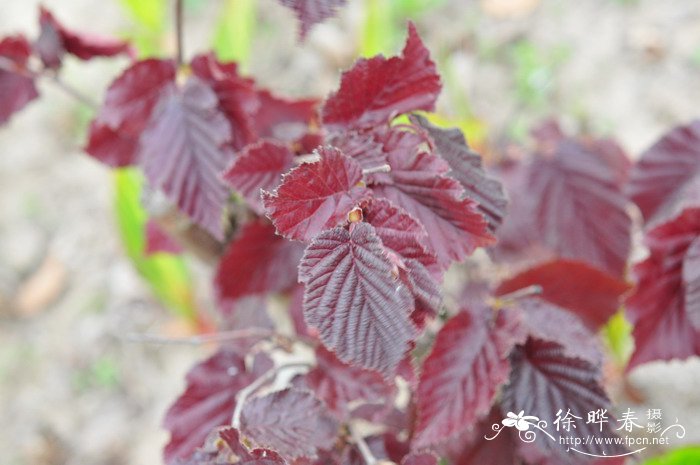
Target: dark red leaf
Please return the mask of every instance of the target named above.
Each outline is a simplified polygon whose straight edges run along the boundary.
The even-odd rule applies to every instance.
[[[203,444],[207,436],[215,427],[229,424],[234,410],[238,391],[252,382],[260,375],[272,367],[272,360],[261,354],[257,356],[252,372],[247,371],[243,357],[230,348],[223,347],[215,355],[193,367],[187,375],[187,388],[168,410],[164,420],[164,426],[171,432],[171,438],[164,450],[165,463],[172,463],[175,459],[189,456],[195,449]]]
[[[687,125],[678,127],[669,132],[642,154],[640,159],[633,168],[627,188],[628,195],[638,206],[647,222],[653,219],[662,219],[672,217],[679,213],[687,200],[697,203],[700,199],[700,120],[696,120]]]
[[[433,125],[425,118],[419,115],[413,115],[412,120],[428,132],[434,143],[437,154],[449,164],[450,170],[448,174],[458,180],[464,188],[467,196],[478,203],[480,212],[485,216],[492,232],[500,225],[506,212],[507,202],[503,188],[500,182],[490,177],[483,168],[481,156],[470,149],[462,132],[459,128],[444,129]]]
[[[263,218],[244,225],[238,236],[230,243],[221,260],[216,271],[214,281],[219,301],[234,300],[246,295],[281,292],[290,288],[297,282],[297,270],[303,251],[301,244],[288,241],[275,234],[275,228]]]
[[[191,62],[192,72],[198,77],[208,83],[217,95],[220,109],[228,118],[231,128],[231,145],[234,150],[241,150],[247,145],[256,141],[258,137],[257,130],[255,126],[254,115],[261,110],[261,101],[253,80],[240,76],[236,63],[221,63],[210,53],[196,56]]]
[[[440,79],[435,66],[419,36],[414,25],[410,23],[408,29],[408,37],[401,57],[386,58],[382,56],[358,60],[352,68],[343,74],[339,90],[331,95],[326,101],[322,111],[324,125],[331,129],[366,127],[388,123],[394,116],[416,110],[432,110],[441,88]]]
[[[367,188],[361,186],[362,172],[358,164],[333,147],[322,147],[317,152],[321,160],[314,163],[305,163],[297,167],[284,176],[282,183],[274,193],[263,192],[263,201],[268,215],[272,220],[280,234],[291,239],[308,241],[322,231],[334,227],[347,219],[347,215],[360,201],[368,196]]]
[[[589,265],[585,263],[571,260],[556,260],[532,267],[501,283],[496,291],[496,295],[504,295],[534,285],[539,285],[542,289],[540,297],[579,316],[591,329],[595,330],[606,323],[609,318],[620,308],[622,295],[631,288],[627,283]]]
[[[700,331],[700,238],[696,238],[688,249],[684,259],[682,275],[685,292],[685,300],[684,305],[689,318],[696,330]]]
[[[437,448],[441,456],[445,458],[450,465],[520,465],[524,463],[516,454],[519,440],[511,430],[504,430],[492,440],[485,440],[486,437],[492,438],[495,433],[492,427],[493,423],[499,425],[504,416],[496,403],[485,418],[476,425],[474,429],[462,433]]]
[[[40,10],[39,20],[41,31],[40,35],[35,45],[37,52],[45,66],[52,68],[60,67],[64,53],[69,53],[83,60],[88,60],[95,57],[108,57],[123,53],[132,54],[133,52],[128,42],[111,38],[75,32],[66,28],[56,20],[52,13],[42,6]]]
[[[317,99],[290,100],[276,96],[266,90],[257,88],[253,80],[241,76],[235,63],[220,63],[212,53],[195,56],[191,64],[193,73],[198,77],[208,82],[219,98],[220,109],[227,117],[231,125],[232,135],[232,148],[239,150],[261,138],[269,138],[287,142],[303,141],[308,134],[309,127],[316,116]],[[312,149],[320,144],[315,143]]]
[[[383,378],[379,373],[367,370],[341,362],[333,353],[320,346],[316,351],[316,359],[317,365],[305,375],[305,384],[333,411],[343,419],[348,415],[348,403],[359,401],[378,402],[388,399],[394,389]]]
[[[524,326],[528,334],[534,338],[559,344],[567,356],[583,359],[596,366],[600,366],[602,362],[602,351],[595,334],[584,325],[580,319],[564,309],[539,298],[526,298],[518,301],[516,305],[522,312]]]
[[[159,101],[162,94],[173,92],[176,69],[175,64],[172,60],[147,59],[134,64],[125,71],[110,85],[106,93],[105,100],[97,118],[100,123],[108,126],[114,130],[124,131],[125,135],[138,137],[148,124],[152,111]]]
[[[435,258],[427,251],[427,235],[423,226],[403,209],[384,199],[371,199],[363,208],[364,221],[372,225],[385,247],[403,259],[414,259],[428,266],[435,265]]]
[[[57,21],[53,14],[44,7],[39,8],[39,24],[41,28],[41,33],[36,45],[37,51],[45,65],[51,68],[59,67],[64,53],[69,53],[83,60],[89,60],[96,57],[109,57],[123,53],[133,55],[133,50],[128,42],[112,38],[80,33],[68,29]]]
[[[424,312],[433,313],[438,312],[442,303],[442,294],[438,281],[442,280],[442,274],[437,266],[435,256],[428,251],[425,245],[427,237],[425,230],[417,221],[402,209],[394,205],[386,199],[372,199],[363,208],[364,221],[372,225],[389,255],[390,260],[401,270],[400,277],[410,289],[416,300],[416,310],[419,314],[414,315],[414,322],[420,323]]]
[[[302,138],[308,130],[311,123],[316,119],[317,107],[319,102],[315,99],[302,99],[296,100],[279,97],[266,90],[260,90],[257,95],[260,105],[254,116],[254,126],[259,137],[266,138],[272,138],[283,141],[290,142]]]
[[[324,21],[326,19],[335,15],[338,8],[344,5],[346,0],[279,0],[282,4],[293,10],[300,23],[299,33],[302,40],[311,28],[317,23]]]
[[[150,122],[140,139],[141,164],[151,187],[160,189],[188,216],[218,239],[224,239],[224,208],[229,193],[219,176],[233,158],[226,145],[230,140],[230,129],[227,119],[218,109],[218,101],[215,93],[205,82],[192,76],[181,90],[163,94]]]
[[[508,251],[517,258],[530,255],[539,248],[556,257],[585,261],[615,276],[621,276],[624,272],[630,250],[631,220],[627,212],[627,202],[622,193],[620,166],[609,161],[610,155],[609,150],[602,151],[598,143],[562,138],[549,144],[543,144],[529,164],[519,167],[523,172],[509,177],[515,181],[508,186],[512,202],[511,213],[499,230],[499,251]]]
[[[365,129],[353,130],[346,130],[342,129],[336,133],[329,133],[326,139],[330,145],[337,147],[345,154],[359,163],[363,169],[372,169],[386,164],[386,156],[384,149],[386,133],[392,130],[383,126],[379,126]]]
[[[427,233],[427,245],[436,256],[441,267],[446,268],[454,261],[461,261],[471,254],[475,248],[492,244],[494,239],[488,231],[487,224],[484,218],[477,210],[477,204],[464,196],[464,190],[459,182],[445,175],[449,168],[446,162],[437,157],[421,151],[415,146],[413,151],[399,150],[391,150],[386,157],[391,171],[376,177],[371,186],[377,196],[386,198],[402,208],[422,224]],[[404,137],[413,137],[408,131]],[[404,144],[396,143],[397,147]]]
[[[425,327],[425,318],[432,316],[440,311],[443,302],[442,291],[439,284],[424,265],[419,261],[412,259],[408,259],[403,262],[403,266],[399,271],[401,280],[405,283],[416,300],[415,307],[412,318],[419,328]]]
[[[235,190],[241,193],[256,212],[260,214],[264,212],[261,196],[261,190],[272,191],[279,185],[282,175],[292,167],[294,155],[285,145],[269,140],[262,140],[256,144],[247,146],[237,157],[233,164],[224,174],[224,180]]]
[[[248,400],[244,405],[241,416],[241,429],[245,436],[259,446],[272,448],[284,456],[292,458],[304,456],[315,457],[318,450],[330,448],[336,440],[339,425],[329,414],[324,404],[311,393],[306,391],[289,388]]]
[[[161,227],[156,220],[150,217],[146,224],[145,231],[145,235],[146,243],[144,252],[147,256],[155,253],[161,253],[180,254],[183,250],[181,246],[170,236]]]
[[[277,452],[267,449],[255,449],[251,450],[242,443],[239,431],[233,428],[222,428],[212,433],[207,440],[204,446],[196,451],[191,457],[186,460],[177,461],[175,465],[284,465],[287,463]]]
[[[531,446],[548,456],[552,455],[559,458],[559,463],[566,464],[580,462],[581,458],[566,450],[570,447],[559,443],[554,424],[558,410],[563,410],[562,417],[568,410],[582,420],[575,420],[576,427],[560,434],[576,438],[599,437],[616,437],[613,427],[615,420],[609,415],[609,422],[601,425],[586,422],[588,412],[600,409],[610,410],[610,403],[608,398],[600,384],[601,375],[600,368],[580,358],[569,356],[564,348],[555,342],[530,338],[524,346],[516,348],[511,356],[512,373],[509,382],[503,390],[502,407],[504,413],[510,412],[517,413],[523,411],[525,416],[534,416],[546,422],[549,427],[548,432],[556,438],[550,438],[540,432]],[[620,445],[590,444],[584,443],[576,448],[584,453],[602,455],[615,455],[626,451]]]
[[[492,318],[491,309],[481,308],[476,311],[467,310],[459,313],[447,321],[436,337],[435,344],[430,354],[424,363],[417,390],[417,405],[418,415],[413,447],[420,448],[444,441],[472,427],[489,412],[497,391],[507,380],[510,370],[508,355],[515,345],[524,341],[525,335],[518,314],[508,310],[501,310]]]
[[[650,255],[646,260],[635,266],[634,271],[637,278],[637,288],[627,301],[626,309],[627,315],[634,328],[635,350],[629,363],[628,369],[653,360],[683,359],[693,355],[700,355],[700,331],[691,323],[697,319],[697,307],[686,308],[687,301],[696,302],[697,281],[692,280],[697,271],[697,242],[700,235],[700,208],[689,208],[677,216],[656,226],[647,233],[645,241],[650,250]],[[684,277],[684,260],[687,264]]]
[[[38,96],[33,77],[26,68],[27,62],[31,53],[31,48],[27,40],[23,36],[17,35],[3,38],[0,42],[0,125],[6,123],[12,114],[24,108],[27,104]]]
[[[126,167],[137,163],[138,147],[138,138],[126,134],[107,125],[102,123],[97,118],[90,123],[88,134],[88,141],[84,150],[90,155],[109,166],[116,168]]]
[[[417,332],[409,318],[414,302],[408,289],[400,283],[392,273],[392,265],[386,257],[382,244],[373,227],[365,223],[351,224],[351,231],[339,228],[323,232],[309,245],[302,260],[299,272],[300,280],[305,283],[304,310],[307,323],[318,330],[323,343],[344,362],[379,371],[388,376],[392,374],[408,349]]]

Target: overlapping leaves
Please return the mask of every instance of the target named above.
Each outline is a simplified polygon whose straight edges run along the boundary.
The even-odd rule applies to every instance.
[[[507,311],[499,312],[491,321],[485,309],[463,310],[447,322],[438,333],[432,352],[424,362],[416,394],[418,416],[414,442],[419,447],[441,442],[470,428],[490,411],[497,390],[507,381],[510,371],[508,356],[514,345],[522,342],[524,333],[517,314]]]
[[[689,208],[667,221],[659,224],[648,232],[645,239],[650,251],[649,258],[634,267],[637,283],[636,291],[627,301],[626,314],[634,326],[635,350],[629,363],[628,369],[643,363],[655,360],[684,359],[690,356],[700,354],[700,331],[697,325],[698,281],[698,266],[697,255],[700,232],[700,208]]]
[[[329,449],[335,441],[338,428],[337,421],[329,415],[323,403],[308,391],[289,388],[249,400],[242,409],[241,429],[250,440],[258,446],[272,448],[287,458],[308,457],[315,457],[319,449]]]
[[[172,463],[175,459],[187,457],[203,444],[206,438],[215,427],[229,425],[236,403],[236,395],[243,388],[248,385],[273,365],[267,356],[259,356],[250,372],[246,367],[244,358],[235,350],[224,347],[211,357],[192,368],[187,376],[187,386],[185,390],[167,412],[163,424],[171,432],[171,438],[164,450],[164,457],[167,463]]]

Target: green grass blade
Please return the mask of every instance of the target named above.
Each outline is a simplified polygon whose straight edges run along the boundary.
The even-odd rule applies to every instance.
[[[181,256],[160,253],[146,256],[144,252],[146,241],[144,230],[148,217],[140,202],[143,180],[141,174],[134,168],[127,168],[114,171],[115,197],[115,203],[118,225],[127,254],[140,274],[145,280],[160,302],[180,316],[194,324],[198,321],[194,291],[186,264]]]
[[[660,457],[654,458],[646,461],[642,465],[691,465],[700,464],[700,447],[685,447],[687,448],[677,449],[667,453]]]
[[[213,41],[213,47],[218,59],[225,61],[236,61],[243,66],[247,62],[250,54],[252,40],[255,32],[256,18],[256,0],[225,0],[223,9],[217,24]]]
[[[634,343],[632,335],[632,326],[626,319],[623,311],[619,310],[615,315],[613,315],[602,329],[603,338],[611,354],[613,359],[619,367],[624,367],[627,363],[632,353],[634,347]]]

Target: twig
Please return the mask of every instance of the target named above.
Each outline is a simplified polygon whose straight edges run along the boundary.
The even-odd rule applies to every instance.
[[[371,451],[363,436],[358,432],[356,427],[353,423],[349,423],[348,426],[352,438],[354,442],[358,448],[363,458],[367,465],[375,465],[378,461]]]
[[[183,0],[176,0],[175,10],[176,44],[177,49],[176,52],[176,59],[178,67],[183,64]]]
[[[270,330],[254,328],[240,330],[224,331],[215,333],[184,337],[172,337],[155,334],[141,333],[128,333],[122,337],[131,342],[159,344],[166,345],[190,345],[194,346],[217,342],[224,342],[257,337],[261,338],[284,337],[288,337]]]
[[[538,285],[531,285],[526,287],[522,288],[510,293],[499,296],[499,299],[506,301],[511,301],[516,300],[534,295],[542,294],[543,290],[542,286]]]
[[[543,290],[542,286],[538,285],[530,285],[510,293],[493,298],[490,305],[496,309],[498,309],[512,304],[519,299],[542,294]]]
[[[0,56],[0,70],[20,75],[28,78],[35,79],[43,77],[49,77],[54,84],[68,95],[91,108],[95,110],[99,107],[94,101],[77,89],[66,83],[53,71],[45,69],[38,71],[25,67],[21,67],[8,58]]]
[[[383,173],[387,173],[391,171],[391,166],[387,164],[384,164],[370,168],[363,169],[362,172],[364,174]]]
[[[57,74],[53,74],[51,77],[52,82],[59,88],[67,94],[87,106],[96,111],[99,107],[97,103],[92,100],[92,99],[73,87],[64,82]]]
[[[311,366],[311,364],[307,362],[292,362],[280,365],[269,370],[249,385],[239,391],[236,397],[236,403],[232,417],[231,424],[234,428],[240,428],[240,419],[243,406],[248,397],[264,385],[273,380],[281,371],[292,368],[307,368]]]

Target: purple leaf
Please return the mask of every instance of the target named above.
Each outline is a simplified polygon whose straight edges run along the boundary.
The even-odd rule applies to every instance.
[[[686,308],[686,302],[697,302],[694,291],[696,285],[693,279],[697,272],[697,242],[700,235],[700,208],[689,208],[677,216],[657,225],[646,234],[645,241],[650,250],[649,258],[633,267],[637,285],[634,293],[629,297],[625,309],[630,322],[634,325],[633,336],[635,340],[635,350],[628,365],[628,369],[647,362],[657,360],[684,359],[693,355],[700,355],[700,330],[691,323],[697,319],[697,307]]]
[[[477,204],[464,196],[464,190],[460,183],[445,175],[449,168],[446,162],[437,157],[421,151],[417,145],[413,151],[399,150],[392,150],[388,153],[387,160],[391,169],[389,173],[377,178],[370,186],[376,196],[385,198],[403,209],[421,223],[427,232],[426,242],[431,252],[435,253],[440,266],[445,269],[454,261],[462,261],[478,247],[494,243],[494,237],[488,232],[487,223],[484,218],[477,210]],[[404,137],[413,137],[409,131]]]
[[[218,101],[215,92],[198,78],[191,77],[181,91],[171,91],[163,94],[148,126],[141,136],[140,156],[146,177],[153,188],[160,188],[184,213],[218,239],[224,239],[224,209],[228,192],[219,175],[234,157],[225,147],[230,138],[230,129],[227,119],[218,109]]]
[[[250,450],[241,440],[239,431],[233,428],[222,428],[212,433],[203,447],[194,452],[192,456],[185,460],[177,461],[175,465],[286,465],[287,463],[276,451],[265,449],[254,449]]]
[[[480,308],[478,312],[465,310],[448,320],[437,335],[434,347],[424,363],[417,390],[417,405],[418,415],[413,446],[419,448],[444,441],[473,427],[482,418],[488,414],[497,391],[507,380],[510,372],[508,356],[515,344],[523,342],[525,336],[517,313],[502,309],[493,319],[488,310]]]
[[[503,390],[502,407],[504,412],[523,412],[527,416],[534,416],[552,426],[558,411],[563,409],[562,416],[568,411],[582,419],[574,420],[576,427],[571,427],[569,432],[562,433],[583,441],[588,437],[616,437],[613,427],[615,420],[608,414],[609,423],[597,424],[586,422],[588,412],[600,409],[610,410],[610,402],[600,383],[602,375],[598,367],[578,357],[571,357],[560,344],[540,339],[530,338],[524,346],[515,349],[511,356],[512,371],[509,382]],[[581,460],[567,450],[567,445],[560,445],[558,440],[553,441],[543,434],[537,434],[537,440],[530,445],[544,455],[557,457],[562,464],[576,463]],[[626,452],[623,446],[615,445],[582,443],[577,448],[584,453],[600,455],[613,455]]]
[[[0,42],[0,86],[0,125],[6,123],[11,115],[25,107],[31,101],[38,97],[38,92],[35,85],[33,77],[27,68],[27,62],[31,53],[30,45],[24,37],[19,35],[2,38]]]
[[[300,280],[306,284],[304,300],[305,317],[308,325],[317,329],[323,343],[344,362],[379,371],[388,376],[394,372],[416,334],[416,330],[408,317],[413,308],[413,300],[409,291],[392,272],[392,266],[386,256],[380,240],[371,225],[360,223],[351,225],[351,232],[339,227],[322,233],[307,247],[299,271]]]
[[[341,362],[333,353],[321,346],[316,349],[316,357],[317,365],[304,376],[305,384],[334,412],[342,418],[347,416],[349,403],[358,401],[377,402],[388,399],[393,391],[393,387],[385,381],[379,373]]]
[[[299,33],[301,38],[304,39],[309,31],[315,24],[335,15],[338,8],[344,5],[346,0],[280,0],[280,3],[293,10],[300,23]]]
[[[501,223],[506,212],[507,202],[503,188],[500,182],[490,177],[483,168],[481,156],[470,149],[461,130],[456,128],[444,129],[433,125],[425,118],[419,115],[413,115],[412,119],[414,123],[426,130],[433,141],[438,155],[446,161],[450,167],[449,175],[458,180],[464,188],[467,196],[477,202],[479,210],[486,218],[491,232],[495,231]]]
[[[51,12],[41,5],[39,22],[41,31],[38,39],[35,44],[35,48],[45,66],[52,68],[57,68],[62,64],[63,54],[69,53],[83,60],[89,60],[95,57],[109,57],[123,53],[133,55],[133,50],[127,41],[76,32],[68,29],[58,22]]]
[[[688,201],[697,204],[700,199],[700,120],[696,120],[687,125],[674,128],[642,154],[640,159],[633,167],[626,193],[638,206],[647,222],[656,219],[660,220],[677,215]]]
[[[512,201],[511,213],[499,230],[499,251],[507,250],[517,258],[533,258],[533,252],[557,257],[584,261],[615,276],[622,276],[630,250],[631,219],[627,211],[627,202],[622,192],[620,166],[625,163],[616,159],[625,156],[620,151],[613,160],[609,147],[597,141],[580,141],[562,136],[542,143],[528,164],[515,168],[522,172],[510,177],[516,182],[507,183]],[[523,244],[523,237],[530,241]]]
[[[243,357],[232,349],[224,347],[211,357],[192,368],[187,375],[187,388],[167,411],[163,425],[171,432],[171,438],[164,450],[165,463],[172,463],[175,459],[189,456],[195,449],[203,444],[207,436],[215,427],[229,424],[236,404],[236,396],[240,389],[248,385],[272,366],[271,360],[262,354],[257,356],[252,372],[247,371]]]
[[[241,429],[245,436],[251,439],[256,445],[273,449],[284,456],[292,458],[299,457],[314,457],[319,449],[331,448],[336,439],[339,425],[329,414],[324,404],[310,392],[289,388],[248,400],[244,405],[241,416]]]

